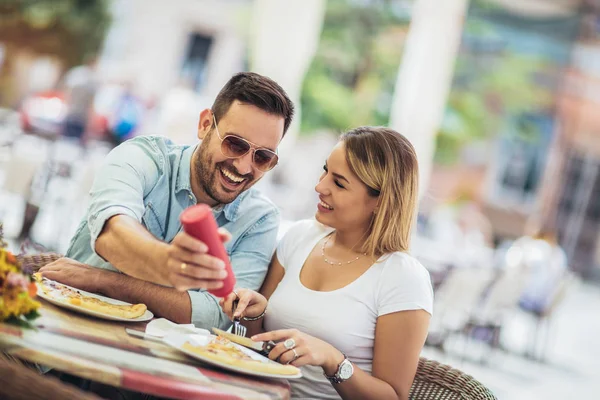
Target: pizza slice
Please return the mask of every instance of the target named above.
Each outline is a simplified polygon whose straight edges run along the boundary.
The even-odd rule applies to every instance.
[[[234,345],[231,341],[220,336],[217,336],[208,344],[204,346],[195,345],[190,342],[183,343],[183,349],[208,359],[224,364],[244,369],[249,371],[277,375],[282,375],[291,376],[299,374],[300,370],[296,367],[291,365],[285,365],[264,359],[262,360],[253,358]]]
[[[115,304],[90,296],[82,294],[77,290],[51,280],[44,279],[40,273],[34,273],[34,278],[40,286],[44,294],[58,301],[64,302],[86,309],[110,316],[130,319],[134,319],[140,317],[146,312],[147,308],[145,304],[129,304],[121,305]]]

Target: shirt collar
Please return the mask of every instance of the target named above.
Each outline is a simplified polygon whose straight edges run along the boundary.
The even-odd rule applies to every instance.
[[[187,191],[195,203],[196,199],[191,188],[191,163],[193,154],[197,147],[197,146],[191,146],[184,148],[181,155],[177,178],[176,179],[176,192],[179,192],[183,190]],[[225,218],[231,222],[235,222],[239,216],[238,214],[239,206],[246,195],[245,191],[239,195],[233,202],[225,205],[219,205],[212,208],[215,216],[223,212],[225,216]]]
[[[176,180],[176,192],[181,192],[179,191],[185,190],[193,196],[193,193],[191,187],[191,163],[192,157],[197,146],[188,146],[183,149],[180,159],[179,163],[178,172]]]

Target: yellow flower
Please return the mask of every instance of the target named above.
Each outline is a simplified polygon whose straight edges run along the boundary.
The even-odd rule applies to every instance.
[[[9,274],[21,274],[20,268],[16,259],[12,253],[4,249],[0,248],[0,322],[12,317],[20,317],[40,308],[40,303],[31,298],[27,287],[25,287],[21,284],[15,285],[10,283],[11,279],[15,283],[14,275],[9,278]],[[17,281],[22,281],[21,277],[17,276]],[[29,278],[24,279],[29,280]]]

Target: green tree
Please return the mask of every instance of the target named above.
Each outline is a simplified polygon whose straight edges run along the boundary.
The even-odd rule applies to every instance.
[[[11,73],[11,56],[20,51],[28,51],[42,55],[53,55],[61,59],[66,67],[74,66],[82,62],[87,56],[91,56],[97,53],[101,45],[110,21],[109,7],[108,0],[1,0],[0,5],[0,43],[4,44],[5,58],[5,64],[0,72],[0,84],[5,90]]]
[[[554,64],[542,56],[534,54],[526,54],[507,49],[503,45],[498,49],[494,49],[494,40],[486,42],[485,36],[493,36],[494,32],[490,24],[475,19],[467,22],[467,37],[479,37],[488,48],[487,52],[473,51],[463,48],[457,60],[454,82],[448,101],[445,117],[438,135],[435,158],[437,163],[453,163],[458,160],[460,152],[464,145],[475,140],[490,138],[499,133],[504,128],[508,118],[549,109],[553,103],[553,90],[551,86],[542,82],[552,81],[552,77],[558,69]],[[535,127],[524,126],[519,133],[534,138],[538,133]]]
[[[375,0],[364,2],[334,0],[328,2],[319,48],[305,79],[301,101],[303,111],[301,125],[302,132],[309,133],[319,129],[342,131],[354,126],[370,124],[378,125],[387,123],[400,59],[408,22],[408,2],[400,2],[396,0]]]

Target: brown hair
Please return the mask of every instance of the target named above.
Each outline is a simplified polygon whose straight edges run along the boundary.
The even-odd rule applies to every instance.
[[[344,143],[347,161],[352,172],[367,186],[369,194],[374,197],[379,197],[378,210],[374,215],[369,234],[364,249],[368,255],[376,256],[399,251],[407,251],[409,247],[412,228],[415,216],[418,193],[418,164],[415,150],[411,143],[402,135],[391,129],[383,127],[359,127],[342,135],[340,140]]]
[[[269,78],[256,73],[248,72],[242,72],[233,76],[220,91],[215,100],[212,106],[213,113],[218,121],[225,115],[234,101],[237,100],[244,103],[253,105],[268,113],[280,116],[284,118],[284,136],[287,131],[291,123],[294,112],[294,105],[282,87]]]

